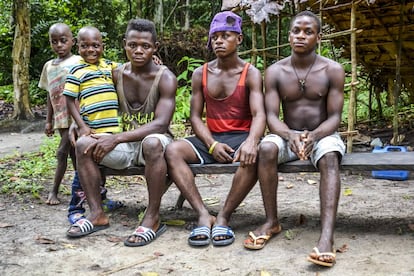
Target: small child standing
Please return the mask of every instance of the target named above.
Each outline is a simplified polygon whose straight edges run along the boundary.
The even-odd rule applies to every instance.
[[[80,56],[71,54],[72,47],[75,43],[72,33],[68,25],[61,23],[55,23],[49,29],[49,39],[51,48],[57,57],[46,62],[43,67],[38,87],[48,91],[47,100],[47,115],[45,129],[45,134],[49,137],[53,135],[55,130],[58,130],[61,138],[56,154],[57,158],[57,166],[54,177],[54,182],[52,190],[49,194],[46,203],[52,205],[56,205],[60,203],[58,196],[59,187],[67,168],[67,160],[69,155],[76,171],[76,161],[74,149],[71,145],[68,134],[69,127],[71,123],[70,117],[67,110],[66,97],[62,94],[69,66],[80,62]],[[79,185],[79,178],[75,171],[75,176],[73,181],[75,185]]]

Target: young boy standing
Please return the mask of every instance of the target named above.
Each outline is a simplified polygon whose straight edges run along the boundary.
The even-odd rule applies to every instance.
[[[118,121],[118,97],[112,79],[112,70],[116,68],[118,64],[102,58],[104,47],[100,31],[96,27],[88,26],[80,29],[78,35],[78,47],[79,53],[82,58],[80,62],[71,68],[67,77],[63,94],[66,95],[69,112],[72,116],[78,127],[78,136],[87,136],[91,134],[109,134],[121,132]],[[79,109],[74,101],[79,100]]]
[[[62,93],[69,67],[80,61],[80,56],[71,54],[71,49],[75,42],[69,26],[63,23],[55,23],[49,29],[49,39],[51,47],[57,57],[46,62],[43,67],[38,86],[48,91],[47,100],[47,116],[45,128],[45,134],[50,137],[54,134],[54,130],[58,130],[61,138],[57,151],[57,166],[54,178],[54,184],[52,190],[49,194],[46,203],[52,205],[60,204],[58,197],[58,190],[64,175],[67,168],[67,159],[69,154],[75,169],[76,163],[74,150],[70,143],[68,133],[69,126],[71,122],[67,109],[66,98]],[[74,185],[79,185],[79,179],[75,171]]]

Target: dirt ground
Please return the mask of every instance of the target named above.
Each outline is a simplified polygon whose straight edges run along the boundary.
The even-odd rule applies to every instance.
[[[233,216],[231,225],[236,234],[236,241],[229,247],[216,247],[192,248],[187,243],[189,230],[196,220],[196,215],[186,202],[182,210],[173,209],[179,193],[174,184],[163,198],[161,209],[162,221],[168,224],[168,230],[152,243],[144,247],[132,248],[123,246],[123,241],[137,225],[137,216],[146,207],[147,197],[144,181],[139,177],[129,178],[116,177],[110,186],[108,195],[113,199],[121,200],[126,206],[109,214],[111,227],[81,239],[69,239],[64,235],[69,226],[65,217],[70,195],[60,193],[61,205],[47,206],[42,200],[0,194],[0,275],[126,275],[414,275],[414,176],[406,181],[396,181],[373,179],[368,172],[362,175],[345,172],[341,175],[342,188],[336,228],[335,247],[342,252],[337,252],[337,264],[332,268],[321,268],[306,261],[307,255],[316,244],[320,230],[319,215],[318,182],[319,175],[315,173],[297,174],[282,174],[283,179],[279,187],[279,214],[283,228],[282,233],[271,239],[264,249],[259,251],[249,251],[243,248],[242,242],[247,233],[264,221],[264,214],[259,187],[255,187]],[[223,203],[231,182],[232,175],[205,176],[197,176],[197,183],[203,197],[212,213],[216,214]],[[2,155],[15,150],[36,150],[43,136],[38,132],[25,134],[0,134],[0,146]],[[68,173],[63,186],[69,192],[72,173]],[[51,180],[47,180],[45,190],[42,195],[44,201],[51,186]]]

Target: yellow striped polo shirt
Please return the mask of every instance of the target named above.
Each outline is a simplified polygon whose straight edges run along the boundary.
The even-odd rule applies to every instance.
[[[71,67],[66,79],[63,95],[75,98],[79,100],[80,115],[86,124],[97,133],[116,133],[120,131],[118,120],[118,111],[119,107],[117,94],[112,79],[112,69],[116,68],[119,64],[105,59],[99,59],[99,65],[87,63],[82,59],[80,63]]]

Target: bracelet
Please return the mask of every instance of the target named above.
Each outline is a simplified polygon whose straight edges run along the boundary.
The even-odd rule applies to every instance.
[[[208,154],[212,154],[216,145],[220,142],[217,141],[214,141],[212,145],[210,147],[208,151],[210,153]]]

